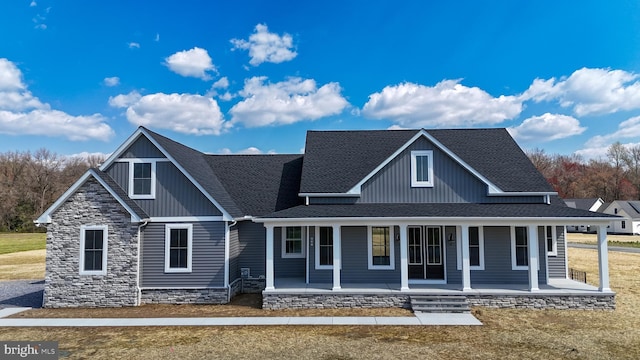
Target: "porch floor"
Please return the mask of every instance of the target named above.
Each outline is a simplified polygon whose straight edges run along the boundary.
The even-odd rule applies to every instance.
[[[582,295],[613,294],[613,292],[600,292],[597,287],[569,279],[550,279],[548,284],[539,284],[540,291],[530,292],[527,284],[472,284],[472,289],[468,291],[462,291],[460,284],[409,284],[409,290],[401,291],[399,283],[343,283],[340,290],[332,290],[333,283],[316,283],[306,284],[304,279],[290,278],[275,279],[274,290],[264,290],[265,294],[358,294],[397,294],[420,295],[525,295],[562,295],[567,296]]]

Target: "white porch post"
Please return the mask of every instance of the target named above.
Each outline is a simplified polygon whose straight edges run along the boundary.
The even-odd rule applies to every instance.
[[[599,225],[597,230],[598,244],[598,252],[599,274],[599,292],[610,292],[609,278],[608,257],[607,232],[607,225]]]
[[[408,283],[408,249],[407,230],[408,226],[406,224],[402,224],[399,226],[400,236],[400,261],[401,287],[400,291],[405,291],[409,290]]]
[[[341,290],[341,280],[340,276],[341,272],[341,236],[340,231],[341,227],[338,225],[332,225],[333,233],[333,286],[332,290]]]
[[[265,290],[274,290],[274,235],[274,226],[265,224],[266,230],[266,284]]]
[[[471,291],[470,276],[470,266],[469,243],[469,225],[461,225],[461,229],[462,265],[462,279],[463,291]]]
[[[538,225],[528,225],[528,259],[529,287],[529,291],[539,291],[538,276],[538,255],[539,251],[538,246]]]

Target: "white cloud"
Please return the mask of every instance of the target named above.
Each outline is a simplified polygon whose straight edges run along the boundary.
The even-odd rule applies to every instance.
[[[136,102],[129,105],[126,112],[127,119],[133,124],[156,128],[167,129],[181,133],[199,135],[220,134],[227,126],[217,102],[213,99],[199,95],[189,94],[171,94],[157,93],[140,97]]]
[[[36,7],[37,5],[36,1],[31,1],[30,6],[31,7]]]
[[[47,29],[47,25],[43,23],[39,24],[38,24],[33,27],[36,29],[45,30]]]
[[[511,135],[518,140],[527,141],[534,141],[545,142],[569,137],[581,134],[587,129],[580,126],[580,122],[573,117],[559,114],[554,114],[546,113],[540,116],[533,116],[523,121],[518,127],[507,128]]]
[[[291,78],[285,81],[277,83],[266,83],[267,77],[253,77],[245,81],[243,90],[239,93],[244,99],[233,106],[230,111],[232,115],[232,123],[242,123],[248,127],[289,124],[305,120],[314,120],[324,117],[341,113],[348,104],[347,100],[340,95],[341,89],[338,83],[328,83],[317,89],[314,79]]]
[[[111,87],[119,85],[120,81],[120,78],[118,77],[108,77],[104,79],[104,84],[107,86]]]
[[[460,80],[443,80],[432,87],[411,83],[405,83],[393,86],[387,86],[380,92],[372,94],[362,110],[364,116],[375,119],[388,119],[403,127],[415,128],[428,127],[451,127],[498,124],[508,119],[512,119],[520,114],[522,110],[522,104],[515,96],[507,96],[493,97],[478,87],[467,87],[460,84]]]
[[[71,140],[84,140],[95,139],[107,141],[115,134],[102,115],[98,114],[86,116],[74,116],[58,110],[52,110],[50,105],[42,102],[31,94],[22,80],[22,74],[15,64],[7,59],[0,57],[0,133],[15,135],[37,135],[66,137]]]
[[[257,66],[264,62],[279,63],[291,60],[297,56],[297,52],[293,51],[293,40],[291,35],[285,33],[281,37],[277,34],[269,32],[267,26],[263,24],[258,24],[255,28],[255,32],[250,36],[248,41],[241,39],[232,39],[231,42],[234,45],[233,49],[249,50],[250,65]]]
[[[156,35],[154,39],[155,42],[159,42],[160,41],[160,37],[159,33],[156,33]]]
[[[546,101],[557,101],[563,107],[572,108],[573,112],[579,116],[614,113],[620,111],[640,109],[640,87],[639,74],[632,73],[621,70],[583,68],[574,72],[567,78],[552,78],[547,80],[535,79],[529,89],[522,94],[522,100],[532,100],[537,102]]]
[[[210,80],[211,76],[207,72],[211,71],[216,72],[216,69],[212,62],[212,60],[207,51],[201,48],[195,47],[193,49],[177,52],[165,59],[165,65],[172,71],[180,75],[187,77],[195,77],[204,80]]]
[[[588,159],[606,157],[607,149],[615,142],[619,142],[628,147],[639,145],[628,141],[640,138],[640,116],[636,116],[628,119],[620,123],[617,130],[612,133],[602,135],[598,135],[591,138],[586,142],[583,149],[576,151],[576,153]]]
[[[109,97],[109,105],[113,107],[121,108],[125,108],[137,102],[142,96],[138,92],[134,90],[127,94],[121,94],[114,97]]]
[[[228,78],[226,77],[222,77],[217,81],[212,84],[212,88],[216,89],[220,88],[223,89],[228,88],[229,84]]]
[[[136,42],[130,42],[129,41],[128,46],[131,49],[136,48],[140,48],[140,44]]]
[[[263,151],[256,147],[248,147],[248,148],[240,150],[234,153],[231,149],[227,148],[224,148],[219,151],[220,154],[226,155],[239,154],[248,155],[252,155],[263,154]]]

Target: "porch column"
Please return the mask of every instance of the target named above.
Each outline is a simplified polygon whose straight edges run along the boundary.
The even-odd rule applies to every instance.
[[[608,256],[607,233],[607,225],[599,225],[597,230],[598,244],[598,251],[599,273],[599,292],[611,292],[609,281]]]
[[[405,291],[409,290],[408,283],[408,251],[407,230],[408,226],[405,224],[399,225],[400,237],[400,263],[401,285],[401,291]]]
[[[265,290],[274,290],[274,269],[273,265],[274,257],[274,226],[265,224],[266,230],[266,284]]]
[[[529,290],[532,291],[539,291],[538,276],[538,255],[539,251],[538,246],[538,225],[528,225],[528,256]]]
[[[341,280],[340,276],[341,272],[341,238],[340,229],[341,229],[339,225],[332,225],[333,233],[333,286],[332,290],[341,290]]]
[[[470,266],[469,243],[469,225],[461,225],[461,229],[462,265],[462,279],[463,291],[471,291],[470,278]]]

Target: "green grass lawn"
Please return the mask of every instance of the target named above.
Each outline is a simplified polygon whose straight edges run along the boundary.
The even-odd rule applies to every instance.
[[[23,251],[36,250],[45,249],[46,237],[46,233],[0,233],[0,254],[5,254]]]
[[[626,247],[640,248],[640,242],[625,242],[613,241],[609,241],[608,244],[609,246]]]

